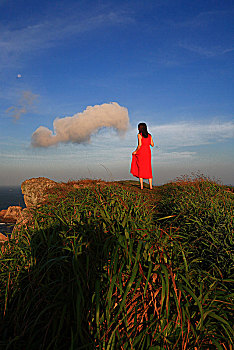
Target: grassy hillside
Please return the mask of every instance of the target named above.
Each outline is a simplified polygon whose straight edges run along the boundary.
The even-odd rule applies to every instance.
[[[175,182],[149,190],[140,191],[136,182],[126,182],[110,183],[105,185],[92,183],[87,187],[74,189],[73,183],[58,188],[51,193],[46,204],[32,211],[33,221],[28,229],[21,227],[9,243],[5,243],[1,250],[0,291],[1,306],[0,313],[0,349],[65,349],[232,349],[233,293],[233,240],[232,233],[233,191],[204,178],[184,178]]]

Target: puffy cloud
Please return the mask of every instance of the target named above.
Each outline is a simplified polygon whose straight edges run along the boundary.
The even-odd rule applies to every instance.
[[[127,131],[129,124],[128,109],[115,102],[111,103],[106,103],[101,105],[89,106],[81,113],[78,113],[70,117],[70,116],[62,118],[56,118],[53,123],[54,133],[48,128],[41,126],[32,134],[32,147],[47,147],[61,143],[66,143],[70,142],[77,143],[88,143],[92,134],[93,134],[103,127],[110,127],[115,129],[119,135],[123,134]]]

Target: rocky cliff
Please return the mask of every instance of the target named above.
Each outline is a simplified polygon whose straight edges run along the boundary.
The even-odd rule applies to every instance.
[[[22,193],[24,196],[24,201],[27,208],[32,207],[34,207],[42,203],[45,199],[46,194],[48,189],[52,188],[53,187],[58,184],[58,183],[54,181],[47,178],[41,177],[37,178],[32,178],[23,182],[21,186]]]
[[[19,206],[9,206],[8,209],[0,211],[0,221],[5,222],[13,222],[13,223],[17,221],[21,216],[22,208]]]
[[[47,193],[48,189],[60,184],[47,178],[41,177],[37,178],[34,178],[24,181],[21,186],[22,193],[24,196],[24,201],[27,208],[23,209],[19,206],[11,206],[4,210],[0,211],[0,221],[10,223],[17,223],[13,231],[14,232],[16,227],[20,228],[19,227],[24,224],[27,224],[30,218],[30,208],[34,207],[34,208],[41,204],[46,198]],[[4,242],[4,235],[0,234],[0,243]]]
[[[12,222],[16,224],[13,230],[13,233],[23,225],[27,225],[30,224],[30,220],[32,217],[32,211],[35,209],[48,199],[48,194],[53,187],[56,187],[56,192],[62,191],[63,193],[67,193],[72,190],[79,189],[77,188],[93,187],[97,185],[102,186],[106,183],[100,180],[87,180],[73,181],[66,183],[58,183],[54,181],[44,177],[39,177],[37,178],[32,178],[24,181],[21,186],[22,193],[24,196],[24,201],[26,206],[25,210],[18,206],[12,206],[7,209],[0,212],[0,220],[6,222]],[[1,238],[0,241],[1,244]]]

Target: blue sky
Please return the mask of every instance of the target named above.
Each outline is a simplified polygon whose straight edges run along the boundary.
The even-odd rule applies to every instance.
[[[233,112],[233,66],[234,46],[233,39],[234,27],[233,23],[234,3],[228,0],[222,1],[203,0],[191,1],[168,0],[128,1],[56,1],[0,0],[0,185],[16,185],[28,178],[43,176],[60,181],[84,178],[102,178],[108,180],[133,178],[129,172],[132,151],[136,148],[137,134],[137,124],[142,121],[147,123],[156,145],[153,152],[154,185],[163,184],[181,175],[199,171],[226,184],[234,185],[233,138],[234,131]],[[53,120],[83,113],[88,106],[99,106],[115,102],[120,106],[127,108],[130,124],[123,138],[112,128],[106,127],[90,134],[89,142],[60,142],[50,147],[33,147],[31,143],[32,134],[41,126],[53,131]]]

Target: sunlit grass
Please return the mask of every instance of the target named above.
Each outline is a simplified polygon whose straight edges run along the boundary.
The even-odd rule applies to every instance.
[[[204,177],[192,178],[184,177],[172,183],[142,193],[135,188],[134,184],[116,184],[98,185],[74,190],[72,184],[54,192],[45,205],[34,210],[31,228],[21,228],[10,241],[2,246],[1,256],[0,285],[1,310],[0,329],[1,335],[0,348],[7,349],[178,349],[232,349],[233,291],[232,217],[233,213],[233,191]]]

